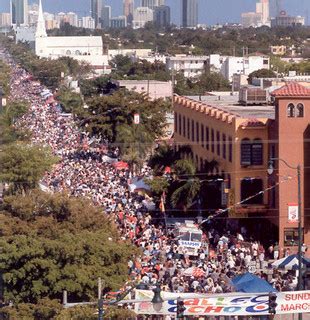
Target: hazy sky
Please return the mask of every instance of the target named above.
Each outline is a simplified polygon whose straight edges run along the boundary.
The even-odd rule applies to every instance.
[[[241,12],[254,11],[256,0],[199,0],[199,22],[202,23],[211,24],[227,22],[239,22],[240,18]],[[74,11],[80,15],[89,15],[89,6],[90,0],[42,0],[44,10],[53,13],[63,11]],[[310,15],[310,0],[282,0],[284,9],[291,15],[300,15],[307,16],[307,11]],[[172,10],[172,19],[175,24],[179,24],[180,20],[180,6],[181,0],[166,0],[166,4],[170,6]],[[112,15],[118,15],[122,13],[122,0],[105,0],[106,5],[112,5]],[[9,0],[0,0],[0,12],[9,12]],[[274,1],[276,0],[270,0],[272,10]],[[28,0],[30,4],[36,0]],[[138,5],[140,0],[135,0]]]

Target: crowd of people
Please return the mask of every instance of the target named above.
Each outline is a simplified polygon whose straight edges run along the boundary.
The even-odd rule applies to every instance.
[[[266,250],[258,241],[247,241],[246,230],[241,230],[237,235],[224,228],[220,230],[212,226],[204,233],[202,244],[196,256],[192,256],[180,246],[174,230],[165,228],[162,220],[152,214],[144,204],[144,196],[130,191],[129,185],[132,174],[126,169],[118,170],[111,163],[106,161],[105,147],[98,145],[93,146],[91,138],[81,130],[71,115],[62,113],[60,106],[50,97],[46,99],[42,97],[41,93],[45,88],[31,79],[27,73],[7,57],[7,61],[11,64],[12,69],[11,82],[11,99],[27,99],[30,105],[29,112],[16,124],[32,131],[32,143],[49,146],[60,159],[51,172],[47,173],[42,182],[51,192],[66,192],[73,196],[89,197],[108,214],[113,215],[118,226],[123,239],[129,239],[142,250],[141,256],[133,257],[128,263],[128,275],[130,279],[141,282],[140,288],[146,288],[157,283],[161,284],[162,290],[176,292],[220,293],[234,291],[230,281],[234,276],[246,272],[251,266],[260,277],[267,279],[266,266],[265,262],[276,257],[278,250],[276,246]],[[289,273],[282,275],[275,271],[270,277],[273,286],[278,290],[294,290],[297,283],[296,277]],[[143,175],[150,175],[151,171],[145,166]],[[190,269],[196,271],[189,275],[185,271]]]

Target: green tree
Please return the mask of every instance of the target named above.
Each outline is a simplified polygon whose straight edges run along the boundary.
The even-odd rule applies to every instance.
[[[36,146],[32,146],[22,143],[17,143],[3,146],[0,152],[0,181],[12,184],[12,188],[14,192],[24,192],[37,186],[44,173],[49,170],[56,160],[51,154],[48,149]]]
[[[139,150],[138,155],[145,154],[145,152],[142,148],[149,148],[151,143],[157,139],[163,137],[166,124],[166,113],[169,109],[169,105],[161,99],[151,101],[144,95],[132,91],[120,90],[109,96],[96,97],[87,101],[89,107],[86,112],[80,117],[81,121],[81,125],[93,135],[98,135],[107,138],[111,143],[115,143],[121,147],[123,152],[128,148],[129,144],[135,143]],[[134,114],[140,114],[140,124],[134,125]]]
[[[174,171],[177,177],[176,181],[174,183],[173,190],[174,190],[171,196],[171,203],[174,208],[181,208],[185,211],[191,207],[195,198],[196,198],[200,191],[201,183],[199,179],[195,176],[196,172],[196,168],[194,164],[191,160],[183,159],[175,162]]]
[[[67,290],[69,301],[95,301],[98,276],[102,278],[106,286],[114,290],[118,289],[126,282],[128,274],[127,262],[130,257],[139,252],[136,248],[121,239],[116,227],[108,216],[86,200],[70,198],[66,195],[50,195],[35,190],[24,196],[14,196],[4,199],[3,211],[0,215],[0,231],[2,235],[0,239],[1,252],[0,267],[3,274],[6,300],[11,300],[17,303],[30,303],[37,304],[41,298],[56,299],[61,300],[63,290]]]
[[[256,71],[255,71],[249,74],[248,79],[248,81],[251,85],[253,78],[275,78],[276,76],[275,72],[273,70],[265,69],[261,69]]]
[[[81,112],[81,109],[83,105],[83,102],[80,94],[74,92],[69,88],[63,87],[58,91],[57,96],[57,98],[65,112],[69,113],[73,113],[76,114]]]

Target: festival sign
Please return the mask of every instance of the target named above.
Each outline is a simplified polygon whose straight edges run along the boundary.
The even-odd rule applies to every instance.
[[[288,204],[288,222],[290,223],[294,223],[298,222],[299,218],[298,205],[296,204]]]
[[[176,315],[177,306],[177,298],[180,297],[184,302],[185,310],[184,315],[193,316],[251,316],[268,315],[268,293],[254,294],[233,293],[210,295],[187,293],[174,293],[162,292],[161,294],[164,301],[161,305],[154,305],[150,302],[153,296],[153,292],[144,290],[136,290],[135,311],[138,314]],[[277,293],[277,302],[276,314],[306,313],[310,312],[310,291],[300,291],[298,292],[285,292]]]

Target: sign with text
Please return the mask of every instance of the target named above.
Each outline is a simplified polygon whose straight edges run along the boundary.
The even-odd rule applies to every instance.
[[[140,115],[138,114],[134,114],[134,124],[139,124],[140,122]]]
[[[162,292],[161,294],[164,301],[160,307],[155,306],[155,310],[152,303],[150,302],[153,296],[153,292],[144,290],[136,290],[136,295],[135,312],[138,314],[150,314],[175,315],[177,307],[177,298],[180,297],[184,302],[185,310],[184,315],[199,316],[251,316],[268,315],[268,303],[269,293],[254,294],[230,293],[215,295],[184,293],[174,293]],[[310,312],[310,291],[300,291],[298,292],[285,292],[277,293],[277,302],[276,314],[305,313]],[[140,299],[145,301],[139,302]]]
[[[296,204],[288,204],[288,222],[290,223],[294,223],[298,222],[299,218],[298,205]]]

